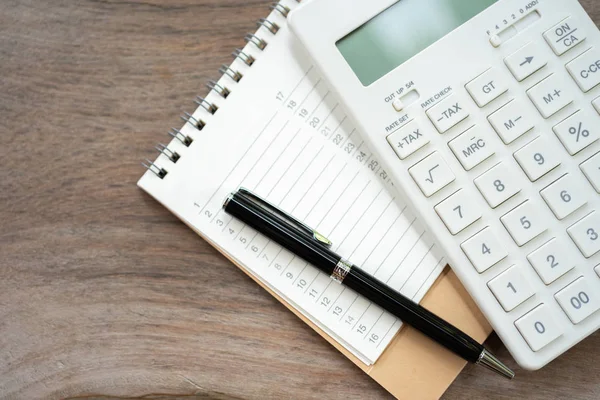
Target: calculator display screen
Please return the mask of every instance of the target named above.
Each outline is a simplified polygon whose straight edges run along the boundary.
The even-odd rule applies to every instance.
[[[401,0],[335,43],[342,54],[363,85],[368,86],[475,16],[499,0]]]

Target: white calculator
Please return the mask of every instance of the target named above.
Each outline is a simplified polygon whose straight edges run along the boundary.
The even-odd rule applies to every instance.
[[[449,262],[518,363],[527,370],[540,368],[600,328],[600,32],[577,0],[316,0],[297,9],[291,16],[291,26],[365,137],[370,148],[378,154],[397,189],[427,225],[447,255]]]

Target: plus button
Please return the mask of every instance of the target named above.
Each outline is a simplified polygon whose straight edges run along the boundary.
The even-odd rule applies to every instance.
[[[563,92],[557,89],[554,91],[554,95],[557,97],[560,97],[561,96],[561,92]]]

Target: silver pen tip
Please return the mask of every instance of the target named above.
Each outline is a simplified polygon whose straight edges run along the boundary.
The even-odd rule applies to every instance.
[[[513,379],[515,377],[515,373],[492,354],[485,349],[484,349],[477,363],[509,379]]]

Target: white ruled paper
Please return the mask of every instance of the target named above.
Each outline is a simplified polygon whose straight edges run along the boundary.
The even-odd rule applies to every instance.
[[[261,30],[259,34],[269,37],[269,44],[264,52],[248,46],[245,51],[254,55],[257,60],[251,68],[238,61],[231,66],[245,75],[238,85],[226,76],[219,82],[232,90],[226,101],[213,94],[209,99],[220,107],[214,116],[199,108],[193,115],[206,121],[206,126],[201,132],[188,125],[181,131],[195,140],[189,148],[175,141],[168,146],[182,156],[175,165],[162,156],[155,162],[169,172],[163,180],[148,172],[138,184],[222,251],[235,258],[250,273],[258,278],[368,365],[374,363],[400,328],[401,321],[357,294],[333,281],[315,268],[222,211],[222,204],[227,195],[242,185],[308,224],[333,241],[333,250],[415,301],[419,302],[446,265],[439,251],[409,209],[394,197],[392,184],[376,158],[368,149],[339,104],[290,34],[282,17],[273,13],[270,17],[283,27],[275,37]]]

